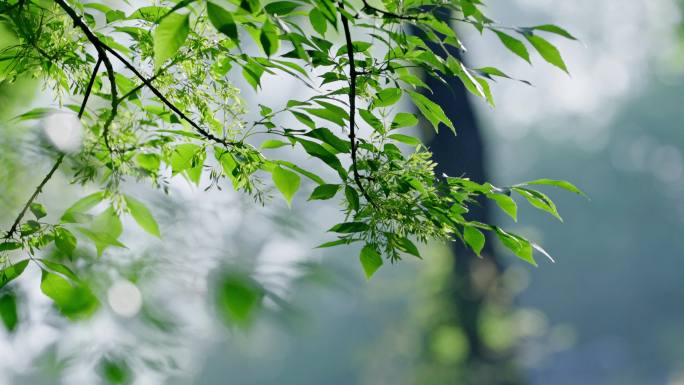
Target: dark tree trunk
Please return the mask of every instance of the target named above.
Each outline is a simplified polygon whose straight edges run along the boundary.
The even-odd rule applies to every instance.
[[[456,310],[455,319],[465,334],[468,342],[469,350],[464,369],[467,383],[458,385],[517,385],[522,383],[508,353],[490,351],[484,341],[481,330],[483,305],[492,288],[497,284],[502,268],[493,250],[489,237],[480,259],[460,242],[452,242],[452,250],[455,257],[453,275],[453,281],[448,289]],[[474,111],[468,92],[457,77],[448,79],[448,86],[428,76],[425,80],[434,93],[427,96],[440,105],[456,127],[457,137],[447,127],[442,127],[429,143],[434,159],[438,164],[436,171],[438,175],[463,176],[480,183],[488,180],[486,161],[486,150]],[[490,204],[486,199],[472,206],[468,219],[491,223]],[[434,52],[442,52],[441,47],[430,45]],[[460,53],[454,48],[451,54],[460,59]]]

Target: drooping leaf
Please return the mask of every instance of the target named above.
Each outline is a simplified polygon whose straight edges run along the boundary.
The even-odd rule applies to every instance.
[[[526,46],[522,41],[507,34],[503,32],[497,30],[493,30],[505,47],[518,56],[529,63],[531,63],[529,53]]]
[[[495,231],[500,241],[518,257],[536,267],[537,264],[533,256],[533,249],[529,241],[519,236],[507,232],[497,227],[496,226]]]
[[[481,252],[485,244],[485,237],[483,233],[478,229],[472,226],[465,226],[463,232],[463,236],[465,241],[470,248],[479,256],[481,255]]]
[[[543,38],[537,35],[531,34],[525,34],[525,37],[532,45],[542,57],[546,61],[551,64],[559,68],[565,72],[569,73],[566,65],[558,49],[552,44]]]
[[[517,205],[515,201],[508,195],[492,193],[493,194],[487,194],[487,198],[494,200],[498,207],[511,217],[515,221],[517,221]]]
[[[285,199],[289,206],[291,206],[292,200],[295,194],[298,190],[300,186],[301,179],[298,174],[283,168],[277,165],[273,170],[272,175],[273,180],[276,187],[281,193]]]
[[[374,246],[367,244],[361,250],[359,258],[367,279],[370,279],[377,270],[382,266],[383,262],[381,255],[377,251]]]
[[[437,131],[440,123],[441,123],[447,126],[455,133],[455,128],[452,122],[446,115],[440,106],[425,96],[417,92],[409,91],[408,94],[416,106],[427,120],[432,124],[433,128]]]
[[[231,13],[226,10],[222,7],[210,1],[207,4],[207,13],[210,21],[217,30],[236,42],[239,42],[237,25]]]
[[[563,220],[558,211],[555,204],[549,197],[542,193],[538,191],[519,187],[513,187],[512,190],[516,192],[522,196],[533,206],[537,208],[547,212],[551,214],[555,217],[562,222]]]

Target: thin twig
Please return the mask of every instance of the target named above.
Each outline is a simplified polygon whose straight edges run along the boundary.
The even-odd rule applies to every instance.
[[[58,157],[48,173],[37,187],[20,212],[15,219],[10,229],[3,238],[8,239],[12,237],[17,230],[20,223],[33,202],[42,191],[43,188],[52,177],[63,161],[65,154],[61,153]],[[77,117],[81,119],[85,111],[88,100],[92,92],[92,88],[102,60],[100,57],[95,65],[84,95]]]
[[[82,103],[80,109],[78,113],[78,118],[81,119],[85,111],[86,106],[94,84],[100,66],[102,62],[102,58],[98,56],[98,60],[94,68],[90,79],[86,89]]]
[[[355,65],[353,43],[350,32],[349,21],[345,14],[342,12],[340,13],[347,47],[347,53],[349,64],[349,76],[350,80],[349,101],[349,136],[351,147],[351,155],[353,175],[354,180],[364,197],[373,207],[377,208],[377,206],[365,189],[361,182],[361,177],[358,170],[357,151],[357,145],[355,129],[356,103],[356,93],[357,73]],[[340,3],[340,8],[343,8],[343,3]]]
[[[55,172],[61,164],[64,158],[64,153],[61,153],[54,164],[48,173],[37,187],[34,192],[24,206],[18,216],[17,216],[10,229],[4,237],[4,239],[8,239],[12,237],[17,230],[18,227],[26,212],[29,208],[37,196],[41,193],[43,188],[46,184],[52,177]]]
[[[114,56],[137,77],[170,109],[194,128],[198,132],[207,139],[223,145],[227,147],[239,145],[239,143],[233,142],[217,137],[197,124],[170,101],[151,83],[150,79],[146,78],[137,68],[118,52],[102,41],[92,32],[75,10],[68,5],[64,0],[54,0],[70,17],[78,28],[82,30],[88,40],[94,45],[98,52],[102,51],[111,53]]]

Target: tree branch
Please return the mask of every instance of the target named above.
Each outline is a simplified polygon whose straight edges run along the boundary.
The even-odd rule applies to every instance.
[[[98,53],[104,53],[105,57],[107,51],[114,56],[149,88],[164,104],[181,118],[191,125],[194,129],[207,139],[223,145],[227,147],[239,145],[238,143],[225,140],[214,135],[200,126],[191,119],[170,101],[151,83],[150,79],[146,78],[137,68],[118,52],[99,39],[89,28],[75,10],[68,5],[65,0],[54,0],[70,17],[76,26],[82,30],[86,37],[95,47]],[[108,60],[103,58],[106,66]]]
[[[2,239],[8,239],[13,236],[26,213],[26,212],[37,197],[41,193],[43,188],[52,177],[61,164],[66,154],[62,153],[59,156],[48,173],[37,187],[20,212],[15,219],[10,229]],[[97,62],[94,68],[88,84],[77,116],[80,120],[84,113],[89,98],[91,94],[93,85],[103,58],[100,57]]]
[[[17,216],[10,229],[4,237],[4,239],[8,239],[12,237],[17,230],[20,223],[30,206],[36,198],[42,191],[43,188],[52,177],[61,164],[65,156],[62,152],[59,156],[54,164],[48,173],[37,187],[34,192],[24,206],[18,216]]]
[[[350,80],[349,101],[349,136],[351,147],[351,156],[354,181],[359,188],[364,197],[373,207],[377,208],[377,206],[365,189],[361,182],[361,176],[358,171],[357,150],[357,146],[355,128],[356,104],[356,94],[357,74],[354,58],[354,52],[353,43],[350,32],[349,21],[345,14],[340,12],[347,48],[347,53],[349,64],[349,76]],[[344,5],[340,2],[340,8],[343,9]]]

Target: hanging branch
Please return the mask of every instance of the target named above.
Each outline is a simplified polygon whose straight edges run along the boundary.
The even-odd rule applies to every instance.
[[[350,32],[349,21],[345,14],[342,12],[340,13],[347,47],[347,53],[349,64],[349,76],[350,80],[349,101],[349,137],[351,145],[351,156],[354,181],[359,188],[362,194],[367,201],[377,209],[378,207],[367,192],[361,181],[361,176],[358,170],[357,149],[357,145],[355,128],[356,106],[356,93],[357,77],[358,73],[356,69],[354,58],[354,52],[353,43]],[[339,7],[343,10],[343,5],[341,2]]]

